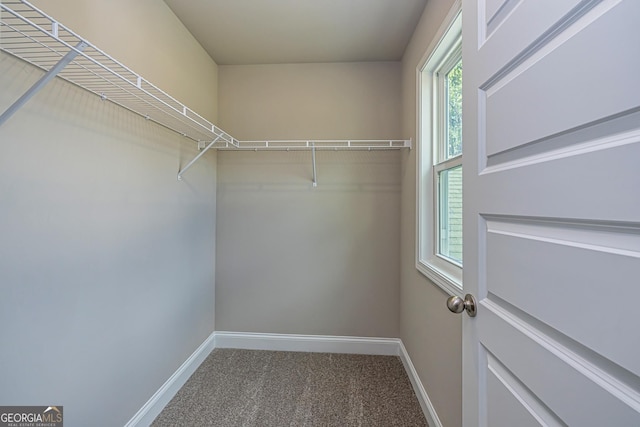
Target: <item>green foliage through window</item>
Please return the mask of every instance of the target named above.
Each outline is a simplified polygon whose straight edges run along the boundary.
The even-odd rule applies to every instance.
[[[462,59],[446,74],[447,117],[446,148],[446,158],[452,158],[462,153]]]

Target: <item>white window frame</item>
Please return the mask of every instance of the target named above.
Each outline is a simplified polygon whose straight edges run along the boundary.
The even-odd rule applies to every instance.
[[[434,105],[434,94],[438,84],[442,85],[444,79],[437,76],[436,71],[442,68],[452,53],[461,49],[462,17],[461,0],[456,0],[417,68],[417,133],[418,137],[417,152],[417,213],[416,268],[437,285],[451,295],[459,295],[462,291],[462,266],[453,261],[438,254],[438,215],[436,198],[438,194],[437,172],[462,164],[462,154],[447,160],[436,156],[438,152],[442,153],[443,147],[437,147],[435,142],[442,144],[444,140],[445,124],[443,114],[436,114],[437,109],[443,110],[444,105]]]

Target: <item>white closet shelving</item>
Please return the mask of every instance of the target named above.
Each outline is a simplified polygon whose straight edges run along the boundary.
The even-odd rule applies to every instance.
[[[313,140],[263,141],[239,141],[163,91],[118,61],[26,1],[20,0],[0,0],[0,50],[42,69],[46,74],[0,115],[0,126],[56,75],[95,94],[104,100],[108,100],[178,133],[194,141],[202,151],[178,173],[178,180],[208,149],[256,150],[311,150],[312,154],[315,186],[315,153],[316,149],[345,150],[382,150],[411,148],[411,140]]]
[[[211,141],[217,138],[231,145],[238,143],[235,139],[116,60],[27,2],[16,0],[1,0],[0,5],[0,46],[1,50],[28,62],[47,72],[43,78],[51,79],[56,75],[101,97],[139,114],[195,141]],[[10,107],[0,118],[0,124],[18,109]]]

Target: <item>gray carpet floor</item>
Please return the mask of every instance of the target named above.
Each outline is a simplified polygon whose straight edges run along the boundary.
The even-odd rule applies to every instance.
[[[400,359],[394,356],[385,356],[215,349],[201,365],[153,422],[152,427],[177,426],[267,427],[274,426],[385,426],[428,426]]]

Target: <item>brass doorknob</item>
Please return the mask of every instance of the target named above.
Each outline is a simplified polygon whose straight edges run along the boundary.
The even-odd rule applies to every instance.
[[[466,294],[464,299],[458,296],[452,296],[447,299],[447,308],[452,312],[458,314],[466,310],[467,314],[471,317],[475,317],[477,313],[477,306],[475,298],[470,294]]]

